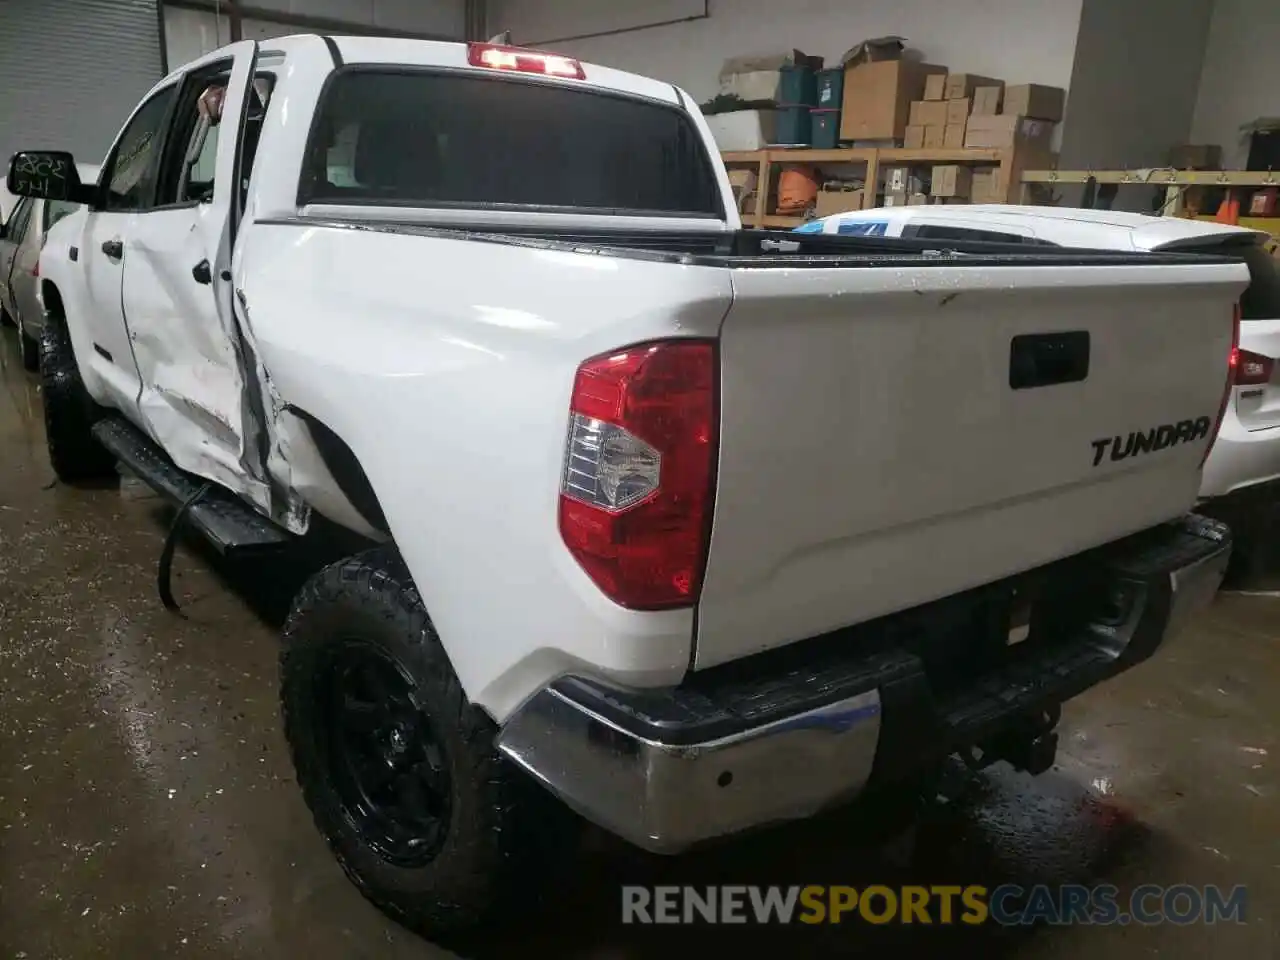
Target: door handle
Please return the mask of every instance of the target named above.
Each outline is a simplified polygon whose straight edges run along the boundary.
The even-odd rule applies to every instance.
[[[113,259],[121,259],[123,255],[123,243],[118,240],[109,240],[102,243],[101,248],[104,254]]]
[[[206,258],[192,268],[192,275],[194,280],[198,283],[206,285],[211,284],[212,280],[211,268],[209,262]]]

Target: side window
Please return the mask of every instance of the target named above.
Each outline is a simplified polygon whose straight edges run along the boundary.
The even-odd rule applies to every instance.
[[[150,205],[164,121],[174,94],[174,88],[170,87],[157,93],[140,108],[123,132],[102,181],[105,185],[104,209],[116,211],[130,211],[144,209]]]
[[[206,72],[199,78],[192,78],[184,88],[174,119],[171,139],[158,177],[157,206],[209,202],[214,198],[216,167],[227,81],[226,67],[222,71]],[[245,124],[244,144],[246,179],[253,160],[272,85],[272,77],[260,74],[255,80]]]
[[[51,201],[45,201],[44,210],[44,222],[43,227],[46,232],[56,223],[60,220],[79,209],[80,205],[64,201]]]

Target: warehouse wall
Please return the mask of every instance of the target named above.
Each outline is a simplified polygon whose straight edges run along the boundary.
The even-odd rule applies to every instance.
[[[1214,0],[1161,0],[1158,16],[1153,16],[1151,0],[1084,0],[1070,83],[1070,93],[1062,133],[1060,165],[1063,169],[1144,167],[1165,164],[1170,146],[1188,139]]]
[[[551,44],[556,49],[585,59],[650,75],[681,85],[700,101],[715,94],[720,63],[729,56],[782,51],[794,46],[834,61],[858,40],[889,34],[903,35],[931,61],[956,69],[1000,77],[1012,82],[1039,82],[1066,87],[1070,78],[1082,0],[970,0],[958,5],[934,0],[708,0],[709,17],[620,34]],[[594,0],[489,0],[489,32],[511,29],[516,43],[537,44],[544,41],[702,14],[703,0],[653,0],[646,4],[599,3]]]
[[[263,12],[261,16],[243,18],[242,34],[245,39],[263,39],[299,33],[314,32],[313,28],[288,21],[290,17],[321,19],[336,28],[347,23],[353,32],[383,32],[421,34],[461,39],[464,32],[464,0],[246,0],[242,6]],[[216,16],[210,11],[169,4],[165,9],[165,40],[169,66],[176,67],[229,42],[229,25],[225,15]],[[273,12],[279,12],[280,20],[268,17]]]
[[[1239,140],[1239,127],[1260,117],[1280,116],[1280,4],[1273,0],[1217,0],[1209,32],[1207,48],[1193,119],[1191,140],[1198,143],[1215,143],[1223,146],[1225,166],[1243,168],[1247,158],[1247,146]]]

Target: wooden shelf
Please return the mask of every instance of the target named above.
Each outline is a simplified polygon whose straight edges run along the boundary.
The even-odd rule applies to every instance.
[[[1180,171],[1167,168],[1154,168],[1141,170],[1104,170],[1092,171],[1026,170],[1020,175],[1023,183],[1063,183],[1084,184],[1090,177],[1100,184],[1119,184],[1161,186],[1250,186],[1254,187],[1275,186],[1280,187],[1280,171]]]
[[[981,149],[973,148],[951,149],[919,149],[894,148],[878,150],[880,163],[914,163],[942,164],[991,163],[1002,163],[1006,151],[1001,149]]]
[[[943,164],[948,163],[1001,163],[1007,151],[1000,149],[835,148],[831,149],[793,148],[773,148],[754,151],[731,151],[720,154],[725,163],[795,162],[816,163],[867,163],[878,158],[879,162]]]
[[[764,227],[794,227],[804,222],[802,218],[773,215],[766,212],[774,206],[774,166],[798,163],[817,164],[861,164],[865,166],[863,177],[874,192],[878,189],[881,165],[972,164],[998,165],[1000,170],[1001,200],[1012,203],[1016,192],[1024,189],[1019,176],[1022,158],[1015,149],[921,149],[849,147],[832,149],[778,148],[753,151],[727,151],[722,154],[723,163],[739,165],[748,164],[757,166],[756,202],[754,211],[743,215],[743,223]]]

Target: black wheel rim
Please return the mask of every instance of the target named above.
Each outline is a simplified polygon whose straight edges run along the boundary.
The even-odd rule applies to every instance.
[[[349,640],[340,644],[328,659],[317,684],[318,714],[324,718],[329,766],[342,813],[364,842],[384,860],[402,866],[421,866],[434,858],[443,844],[450,816],[451,784],[442,747],[416,697],[416,684],[403,666],[382,649],[367,641]]]

